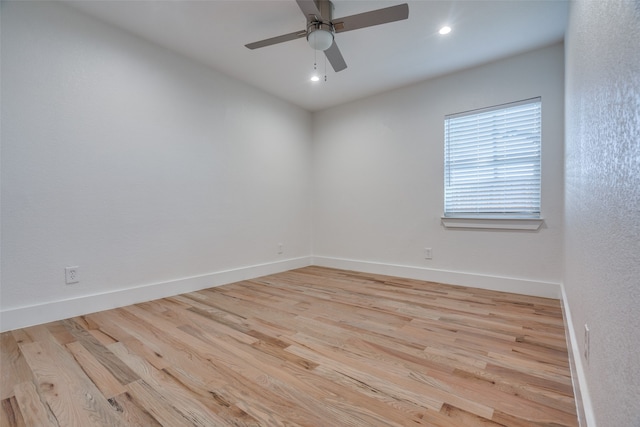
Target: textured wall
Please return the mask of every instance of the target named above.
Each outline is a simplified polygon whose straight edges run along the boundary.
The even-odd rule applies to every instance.
[[[340,106],[314,115],[314,256],[398,265],[424,269],[423,277],[429,280],[459,280],[458,272],[475,276],[473,281],[477,286],[480,275],[553,283],[561,283],[562,263],[564,97],[564,49],[562,43]],[[466,230],[445,229],[441,224],[443,204],[444,115],[529,98],[542,96],[543,145],[542,150],[542,213],[546,224],[537,232]],[[424,246],[433,248],[433,260],[424,260]],[[529,287],[522,292],[536,292]]]
[[[310,191],[311,115],[307,112],[193,62],[84,15],[59,2],[2,2],[2,310],[11,309],[171,281],[297,257],[308,257],[310,250]],[[81,284],[65,286],[64,266],[79,265]],[[276,253],[279,242],[285,244],[283,255]]]
[[[584,323],[588,323],[591,329],[589,362],[581,358],[594,412],[599,427],[640,427],[640,1],[580,1],[572,4],[566,43],[566,146],[565,288],[582,356]]]

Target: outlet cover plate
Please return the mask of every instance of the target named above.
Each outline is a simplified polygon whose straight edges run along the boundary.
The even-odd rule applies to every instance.
[[[65,270],[65,283],[68,284],[74,284],[79,282],[79,267],[77,266],[73,266],[71,267],[66,267]]]

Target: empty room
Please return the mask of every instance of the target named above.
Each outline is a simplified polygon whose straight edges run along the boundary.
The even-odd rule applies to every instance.
[[[640,427],[640,3],[636,0],[472,0],[207,0],[39,1],[1,0],[0,25],[0,426],[527,426]]]

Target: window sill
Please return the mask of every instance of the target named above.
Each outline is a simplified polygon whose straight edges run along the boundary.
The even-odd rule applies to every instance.
[[[512,230],[537,231],[545,221],[541,218],[470,218],[448,217],[442,217],[442,223],[445,228],[460,229],[480,229],[489,230],[493,229]]]

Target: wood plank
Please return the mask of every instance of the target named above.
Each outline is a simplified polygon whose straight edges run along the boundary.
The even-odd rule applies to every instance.
[[[80,343],[76,341],[68,344],[66,346],[84,371],[107,399],[126,392],[124,386],[112,375],[110,371],[106,368]]]
[[[159,392],[181,414],[188,414],[187,417],[191,419],[194,424],[201,425],[218,425],[226,423],[224,418],[217,415],[222,412],[228,415],[227,407],[219,407],[207,395],[208,399],[202,399],[194,391],[184,384],[178,381],[166,371],[157,369],[143,359],[131,352],[121,343],[111,345],[111,349],[126,363],[151,387]]]
[[[116,309],[107,313],[103,312],[90,315],[91,321],[96,324],[100,331],[120,342],[125,343],[127,347],[133,349],[146,360],[158,369],[162,369],[169,366],[169,362],[165,359],[161,349],[147,338],[148,337],[132,328]]]
[[[277,414],[285,414],[294,420],[312,420],[312,424],[318,425],[323,422],[322,415],[327,409],[313,404],[312,410],[302,406],[292,405],[292,401],[300,399],[300,394],[289,384],[265,374],[264,370],[269,369],[269,365],[251,357],[238,346],[230,345],[225,340],[216,340],[216,346],[212,346],[185,333],[176,328],[159,329],[155,324],[157,319],[149,317],[144,313],[132,307],[128,307],[121,313],[141,327],[153,333],[156,339],[167,344],[166,355],[175,361],[181,361],[180,366],[185,366],[184,359],[193,360],[197,362],[192,368],[186,368],[181,372],[177,372],[183,382],[193,382],[195,377],[207,377],[208,381],[217,383],[219,388],[227,385],[204,369],[212,364],[217,364],[223,361],[233,372],[223,372],[216,370],[217,375],[229,376],[230,383],[235,383],[239,380],[244,385],[243,390],[259,395],[268,400],[270,405],[277,405]],[[269,419],[262,420],[267,424],[271,423],[272,415]],[[253,411],[241,408],[253,415]],[[139,315],[147,319],[135,316]]]
[[[146,411],[163,426],[190,426],[197,425],[181,415],[157,390],[155,390],[142,380],[138,380],[126,386],[129,394],[136,405],[142,407]]]
[[[13,334],[9,332],[7,332],[0,335],[0,358],[2,373],[2,381],[0,381],[0,400],[4,400],[9,398],[15,396],[14,386],[27,381],[32,381],[33,377],[31,372],[20,350]]]
[[[1,400],[2,406],[2,410],[0,414],[0,425],[4,426],[19,427],[26,427],[25,421],[21,412],[19,408],[17,400],[15,396],[14,396]]]
[[[68,332],[105,368],[123,385],[139,380],[138,376],[116,357],[99,341],[95,337],[73,320],[64,320],[62,323]]]
[[[119,419],[114,417],[108,403],[93,384],[84,374],[69,355],[56,348],[54,344],[34,342],[20,345],[20,347],[38,383],[38,392],[43,395],[48,405],[61,425],[99,426],[104,425],[118,426],[122,425]]]
[[[27,426],[38,426],[42,427],[51,426],[58,426],[57,420],[48,407],[42,400],[37,391],[35,385],[31,382],[25,382],[15,386],[16,400]]]
[[[147,410],[139,406],[128,392],[126,392],[121,395],[115,396],[109,399],[109,402],[127,426],[140,426],[149,427],[162,426]]]
[[[116,315],[123,320],[131,322],[129,329],[139,335],[148,332],[146,345],[150,345],[162,353],[166,366],[162,371],[168,374],[202,397],[206,397],[210,402],[222,405],[233,414],[229,419],[252,417],[263,419],[267,425],[277,425],[282,424],[273,416],[283,412],[287,406],[280,403],[280,398],[265,390],[255,391],[252,383],[230,370],[222,371],[218,369],[220,362],[218,355],[210,354],[202,356],[202,352],[209,353],[216,347],[202,347],[202,343],[192,342],[194,348],[185,352],[187,348],[183,342],[178,341],[153,325],[124,311],[119,310]],[[229,386],[242,383],[242,391],[237,391]],[[265,407],[263,401],[267,401],[271,405],[276,405],[271,408]],[[252,424],[243,421],[237,425]],[[180,333],[179,337],[189,340]],[[234,403],[238,399],[242,400]]]

